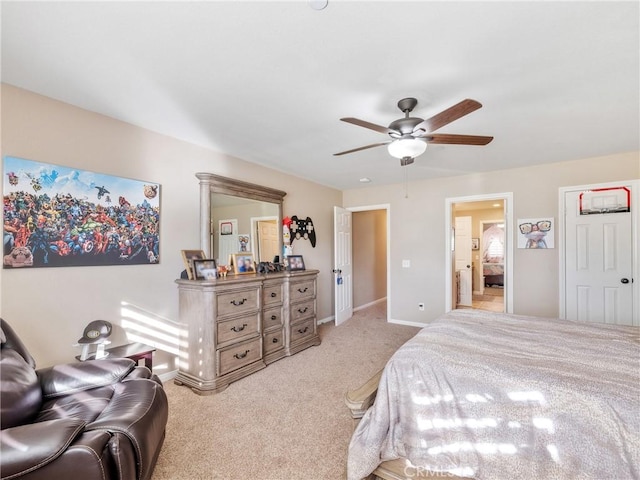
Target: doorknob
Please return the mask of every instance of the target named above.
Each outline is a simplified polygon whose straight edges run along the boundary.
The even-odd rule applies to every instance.
[[[466,268],[470,268],[470,265],[467,265]]]
[[[630,283],[629,282],[629,279],[627,278],[622,278],[621,281],[621,283],[626,284]]]

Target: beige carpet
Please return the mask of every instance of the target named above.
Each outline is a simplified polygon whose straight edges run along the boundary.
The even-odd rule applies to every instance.
[[[341,480],[346,476],[346,451],[354,425],[343,400],[346,391],[358,387],[382,367],[395,350],[419,330],[415,327],[387,324],[385,320],[385,304],[381,303],[357,313],[343,325],[324,324],[319,327],[322,344],[281,360],[252,375],[232,384],[223,392],[209,396],[199,396],[186,387],[167,382],[165,386],[168,395],[170,411],[166,438],[152,480],[239,479],[284,480]]]

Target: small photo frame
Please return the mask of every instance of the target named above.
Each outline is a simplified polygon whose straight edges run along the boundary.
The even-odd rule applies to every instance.
[[[472,250],[479,250],[479,238],[472,238],[471,241]]]
[[[196,280],[212,280],[217,278],[217,267],[216,263],[214,259],[205,259],[203,260],[194,260],[194,272]]]
[[[305,265],[304,260],[302,255],[290,255],[286,257],[286,262],[287,270],[292,271],[301,271],[305,270]]]
[[[205,256],[204,251],[200,250],[182,250],[181,252],[186,271],[187,273],[188,279],[192,280],[196,278],[195,277],[193,268],[193,264],[194,260],[204,260]]]
[[[250,239],[250,235],[248,234],[239,234],[238,237],[238,251],[241,252],[250,252],[251,250]]]
[[[256,273],[255,264],[253,254],[244,252],[231,255],[233,256],[232,260],[233,270],[235,274],[245,274]]]
[[[232,235],[233,233],[233,223],[231,222],[221,222],[220,225],[220,234],[223,235]]]

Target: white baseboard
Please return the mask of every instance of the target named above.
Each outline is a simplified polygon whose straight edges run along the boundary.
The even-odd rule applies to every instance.
[[[162,374],[158,374],[158,376],[163,383],[170,381],[177,376],[178,370],[173,370],[175,371],[167,372]]]
[[[354,308],[353,311],[354,312],[364,309],[379,303],[386,301],[387,297],[383,297],[374,301]],[[335,315],[331,315],[331,316],[320,319],[317,320],[317,324],[320,325],[326,323],[333,322],[335,319]]]
[[[383,297],[383,298],[378,299],[368,303],[354,308],[353,311],[355,312],[369,307],[379,303],[384,302],[387,300],[387,297]]]
[[[388,323],[398,324],[400,325],[411,326],[420,328],[424,328],[428,323],[417,322],[411,321],[392,319],[390,319]]]
[[[329,323],[334,321],[336,316],[332,315],[328,317],[326,317],[323,319],[321,319],[317,320],[317,324],[320,325],[325,323]]]

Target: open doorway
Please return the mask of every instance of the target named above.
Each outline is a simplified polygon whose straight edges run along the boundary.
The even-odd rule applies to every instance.
[[[337,325],[348,319],[354,311],[378,304],[386,306],[386,318],[389,322],[391,307],[388,294],[390,286],[389,268],[390,251],[389,204],[346,208],[334,207],[334,296],[335,320]]]
[[[512,235],[508,226],[512,224],[511,211],[512,194],[502,194],[462,197],[447,199],[446,213],[448,238],[446,256],[446,283],[447,287],[446,310],[461,308],[473,308],[501,312],[512,312],[512,290],[510,286],[512,258]]]
[[[387,297],[387,213],[386,209],[366,210],[354,211],[352,220],[353,232],[353,301],[354,311],[385,301]]]

